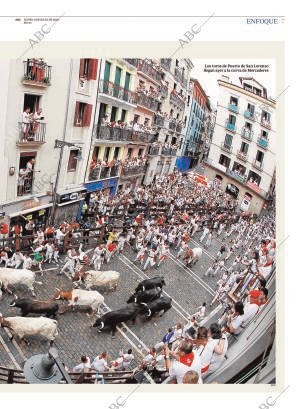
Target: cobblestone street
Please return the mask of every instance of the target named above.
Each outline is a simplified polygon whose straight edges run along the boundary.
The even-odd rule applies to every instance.
[[[115,270],[121,273],[120,280],[116,292],[105,292],[98,290],[104,295],[105,301],[102,312],[119,309],[127,305],[126,301],[137,285],[138,281],[158,275],[165,277],[166,285],[163,289],[164,293],[173,299],[172,308],[162,317],[157,316],[149,320],[139,317],[134,325],[130,322],[118,329],[113,338],[109,331],[100,332],[92,326],[96,319],[87,316],[84,310],[69,311],[58,315],[58,323],[59,335],[55,343],[62,361],[71,369],[78,362],[84,353],[92,359],[105,349],[112,359],[116,359],[120,350],[126,351],[131,347],[136,358],[132,368],[139,361],[148,348],[160,341],[167,331],[168,327],[179,322],[186,323],[188,317],[192,315],[204,301],[209,304],[212,299],[215,278],[207,277],[203,279],[203,275],[220,246],[220,240],[214,239],[208,253],[205,251],[200,262],[190,269],[184,266],[182,262],[175,259],[174,255],[176,251],[172,249],[172,255],[158,268],[147,268],[145,272],[141,270],[140,265],[133,262],[136,254],[132,249],[126,249],[122,255],[113,257],[109,265],[102,266],[102,270]],[[35,354],[46,352],[49,347],[43,339],[36,337],[31,337],[29,347],[17,338],[13,342],[9,342],[7,330],[1,329],[2,342],[0,346],[0,360],[3,365],[10,367],[23,366],[24,360]],[[38,300],[52,299],[57,288],[68,290],[72,288],[71,280],[66,275],[58,276],[56,265],[46,263],[44,277],[37,276],[37,281],[42,281],[43,285],[35,285]],[[9,307],[12,297],[5,294],[1,302],[1,313],[5,316],[11,316],[18,315],[18,309]],[[193,247],[199,246],[200,233],[197,233],[191,243]],[[26,289],[18,288],[16,294],[20,297],[27,297]],[[211,311],[207,305],[207,314]]]

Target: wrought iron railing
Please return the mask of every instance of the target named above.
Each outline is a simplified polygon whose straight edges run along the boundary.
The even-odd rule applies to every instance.
[[[32,58],[33,59],[28,59],[25,61],[23,61],[24,67],[24,72],[23,81],[29,81],[33,83],[33,84],[44,85],[51,85],[51,73],[52,67],[46,64],[45,62],[37,60]]]

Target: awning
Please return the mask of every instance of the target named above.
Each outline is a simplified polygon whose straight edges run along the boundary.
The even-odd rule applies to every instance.
[[[24,210],[22,210],[18,212],[10,214],[9,215],[10,218],[13,218],[21,215],[28,214],[44,209],[48,208],[53,206],[53,203],[49,203],[49,204],[42,205],[40,206],[34,207]]]
[[[208,179],[204,176],[198,173],[192,172],[190,172],[189,174],[189,178],[190,176],[194,181],[203,185],[206,186],[208,185]]]

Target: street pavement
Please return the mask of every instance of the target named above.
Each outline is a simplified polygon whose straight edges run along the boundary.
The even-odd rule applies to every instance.
[[[103,294],[105,301],[101,312],[118,309],[127,306],[126,301],[133,292],[139,281],[159,275],[165,278],[166,284],[163,288],[164,293],[172,298],[172,308],[161,317],[157,316],[150,320],[138,317],[134,325],[130,321],[124,325],[120,325],[114,336],[108,331],[98,332],[97,328],[91,327],[96,319],[86,315],[86,311],[76,306],[76,311],[69,311],[58,315],[58,326],[59,334],[54,345],[58,350],[60,359],[71,369],[80,362],[81,355],[88,355],[92,361],[96,355],[106,350],[112,359],[117,359],[120,350],[126,351],[132,347],[135,360],[130,367],[134,368],[150,347],[162,340],[169,327],[179,322],[185,324],[192,315],[203,302],[207,302],[207,315],[211,311],[209,307],[216,285],[217,277],[213,278],[203,276],[221,246],[221,240],[214,238],[209,249],[204,251],[202,258],[191,268],[187,268],[182,262],[175,259],[176,250],[171,250],[172,255],[158,268],[148,267],[145,272],[141,270],[140,264],[133,262],[136,254],[132,248],[125,248],[124,254],[114,257],[108,265],[104,264],[101,269],[118,271],[121,275],[116,292],[110,292],[97,289]],[[33,355],[47,352],[50,344],[40,337],[29,337],[30,346],[16,338],[13,342],[9,342],[7,329],[0,329],[0,366],[12,367],[22,369],[25,360]],[[73,288],[71,281],[66,275],[56,275],[63,263],[63,256],[59,268],[54,264],[48,264],[44,265],[45,272],[43,277],[37,274],[37,281],[42,281],[42,285],[35,285],[37,299],[46,300],[53,298],[56,288],[68,290]],[[0,303],[0,312],[5,316],[11,316],[20,315],[19,309],[9,307],[12,297],[5,293]],[[204,247],[199,244],[201,232],[197,232],[190,243],[191,247]],[[16,290],[18,297],[25,298],[30,295],[25,288],[21,287]],[[88,253],[91,257],[92,248]]]

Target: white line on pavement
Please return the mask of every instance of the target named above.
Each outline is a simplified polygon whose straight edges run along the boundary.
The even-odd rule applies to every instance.
[[[17,340],[13,339],[12,342],[19,353],[19,354],[25,362],[27,359],[20,347],[20,345],[15,341]],[[9,336],[11,336],[12,335],[8,329],[6,328],[4,328],[4,329]]]
[[[128,262],[131,264],[138,270],[148,279],[151,278],[147,275],[136,266],[132,263],[133,262],[126,257],[127,256],[121,255],[119,257],[120,261],[122,261],[128,267],[137,275],[141,278],[144,279],[144,277],[133,269],[132,266],[129,265]],[[181,316],[187,320],[191,315],[191,314],[186,311],[173,297],[164,290],[162,290],[165,294],[171,298],[172,298],[172,300],[184,313],[183,315],[181,311],[179,311],[173,304],[173,307]],[[123,257],[129,262],[124,261],[121,257]]]
[[[212,295],[216,294],[215,293],[211,287],[188,267],[182,262],[181,261],[176,259],[171,253],[169,259],[171,260],[176,264],[185,270],[186,274],[187,273],[197,282],[208,292]]]
[[[9,349],[4,340],[1,335],[0,337],[0,342],[3,346],[3,347],[9,356],[12,362],[13,362],[17,369],[21,370],[21,368],[15,359],[12,353]]]

